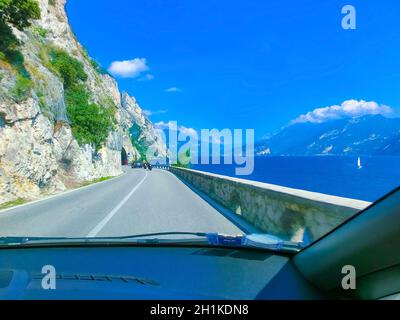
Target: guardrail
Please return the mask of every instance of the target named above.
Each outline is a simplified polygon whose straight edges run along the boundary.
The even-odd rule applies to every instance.
[[[187,169],[171,167],[170,171],[180,178],[244,219],[257,228],[264,232],[278,236],[285,240],[311,242],[321,237],[359,211],[369,206],[371,203],[362,201],[295,189],[264,183]]]
[[[152,168],[157,169],[168,170],[168,171],[170,170],[170,166],[166,165],[152,165]],[[133,168],[142,168],[142,165],[134,167],[136,166],[134,165],[133,164]],[[132,163],[131,165],[128,166],[132,167]]]
[[[166,170],[170,170],[170,166],[166,165],[152,165],[153,168],[158,169]]]

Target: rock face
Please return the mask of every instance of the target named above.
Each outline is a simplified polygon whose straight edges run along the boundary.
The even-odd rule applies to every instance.
[[[134,143],[144,147],[149,153],[149,157],[153,158],[153,162],[157,161],[158,157],[162,161],[167,156],[165,142],[161,135],[162,135],[162,131],[155,129],[153,125],[146,116],[134,98],[123,92],[121,102],[122,108],[120,113],[121,115],[121,124],[122,128],[128,131]]]
[[[106,74],[101,74],[93,65],[71,30],[65,11],[65,0],[50,1],[46,0],[38,0],[41,10],[41,19],[34,22],[32,27],[23,32],[13,30],[21,43],[19,49],[24,57],[24,64],[35,86],[23,101],[14,99],[11,93],[17,82],[18,75],[6,61],[0,61],[0,204],[20,198],[31,200],[46,194],[56,193],[77,185],[83,182],[105,176],[115,176],[121,174],[121,154],[123,150],[134,159],[138,157],[139,153],[135,145],[141,143],[132,139],[130,132],[132,127],[140,129],[141,137],[147,146],[153,146],[161,156],[166,156],[166,146],[155,130],[152,124],[146,117],[134,98],[125,93],[121,95],[115,79]],[[106,101],[116,106],[116,125],[101,149],[97,151],[89,145],[80,146],[75,139],[70,126],[66,108],[62,80],[47,67],[41,55],[44,47],[49,45],[62,49],[83,63],[88,78],[85,85],[91,96],[92,102],[102,106]],[[44,30],[39,37],[37,30]]]

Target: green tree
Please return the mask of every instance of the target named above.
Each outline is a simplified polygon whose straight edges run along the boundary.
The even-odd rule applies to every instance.
[[[27,27],[31,26],[31,20],[40,19],[40,9],[37,0],[0,0],[0,20],[5,23],[9,24],[15,27],[21,31]]]
[[[31,21],[40,18],[40,9],[37,0],[0,0],[0,50],[5,51],[14,49],[18,45],[18,41],[12,32],[11,25],[21,31],[30,26],[31,26]]]
[[[69,89],[81,81],[86,81],[88,77],[81,62],[75,58],[71,57],[67,52],[59,49],[52,49],[50,52],[50,58],[51,64],[57,73],[62,79],[64,84],[64,88],[67,90]]]
[[[82,84],[78,84],[66,90],[66,100],[68,116],[71,122],[71,125],[74,136],[80,144],[90,144],[95,146],[96,150],[100,149],[102,145],[106,140],[110,131],[114,128],[115,122],[115,108],[103,108],[94,103],[89,103],[90,95]]]
[[[83,63],[68,54],[69,53],[60,49],[52,48],[49,52],[50,69],[55,73],[63,80],[68,117],[71,122],[71,125],[74,136],[80,145],[88,144],[93,145],[98,151],[107,139],[109,132],[113,130],[115,123],[115,107],[112,102],[107,101],[100,106],[91,102],[91,96],[83,83],[89,78],[84,69]]]
[[[12,26],[21,31],[30,26],[32,20],[40,18],[40,9],[37,0],[0,0],[0,51],[6,60],[12,64],[22,77],[28,77],[23,64],[24,60],[22,54],[17,49],[19,44],[18,40],[13,33],[11,27]]]

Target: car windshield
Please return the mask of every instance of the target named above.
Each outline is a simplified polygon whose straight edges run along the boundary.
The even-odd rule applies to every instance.
[[[227,246],[285,251],[298,251],[319,239],[400,185],[400,107],[396,85],[400,63],[396,39],[400,26],[400,4],[392,1],[376,7],[369,2],[343,6],[337,2],[283,1],[126,1],[77,1],[22,0],[17,2],[0,1],[0,247],[72,244],[82,246],[106,244]]]

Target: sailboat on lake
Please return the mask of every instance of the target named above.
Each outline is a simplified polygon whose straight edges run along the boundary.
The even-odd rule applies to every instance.
[[[357,163],[358,169],[362,169],[361,157],[358,157],[358,159]]]

